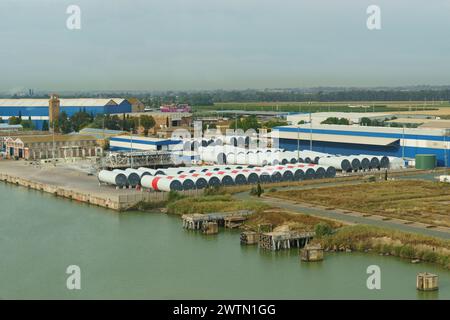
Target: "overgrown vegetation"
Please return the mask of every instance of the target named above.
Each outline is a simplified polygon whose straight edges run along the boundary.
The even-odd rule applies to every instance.
[[[258,231],[258,224],[271,224],[275,230],[280,229],[287,229],[297,231],[315,231],[317,225],[326,225],[332,230],[341,227],[341,223],[336,221],[323,219],[321,218],[305,214],[300,214],[287,212],[281,209],[271,208],[262,210],[250,216],[248,220],[245,222],[244,227],[249,230]]]
[[[215,212],[229,212],[241,210],[247,210],[260,211],[267,207],[266,205],[256,201],[240,201],[235,199],[230,195],[209,195],[211,196],[188,197],[167,203],[167,213],[180,215],[184,214],[201,213],[199,214]]]
[[[326,206],[358,211],[364,213],[373,214],[413,221],[417,221],[433,225],[438,225],[450,227],[450,185],[446,183],[441,183],[432,181],[414,180],[401,180],[397,181],[370,182],[362,184],[333,187],[327,187],[319,188],[313,192],[306,193],[299,190],[291,190],[279,191],[269,194],[272,196],[289,200],[312,203]]]
[[[331,225],[328,223],[322,222],[324,223],[319,223],[316,225],[314,231],[315,229],[316,236],[320,238],[321,237],[329,235],[333,233],[333,229]]]
[[[365,252],[370,251],[386,255],[390,255],[408,259],[419,259],[426,262],[436,263],[450,269],[450,241],[409,233],[365,225],[356,225],[354,226],[346,226],[339,229],[334,233],[327,236],[317,238],[313,241],[319,243],[327,250],[331,250],[342,251],[346,249]]]

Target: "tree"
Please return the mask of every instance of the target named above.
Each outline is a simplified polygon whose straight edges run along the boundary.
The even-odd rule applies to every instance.
[[[317,237],[319,237],[319,238],[323,236],[330,235],[333,231],[332,227],[327,223],[318,223],[315,227],[315,232]]]
[[[8,119],[8,123],[11,125],[17,125],[21,123],[20,119],[17,117],[13,116]]]
[[[238,129],[242,129],[244,132],[250,129],[254,129],[255,130],[261,127],[261,125],[258,121],[255,115],[250,115],[252,116],[244,117],[243,119],[239,118],[234,121],[231,122],[229,128],[234,130]]]
[[[345,125],[349,125],[350,123],[350,121],[346,118],[345,118],[330,117],[320,123],[323,124],[328,124]]]
[[[71,116],[70,119],[71,125],[74,131],[78,131],[87,126],[93,121],[90,114],[84,111],[79,111]]]
[[[69,119],[66,112],[64,111],[63,111],[59,114],[58,121],[58,126],[61,132],[65,134],[67,134],[73,131],[72,124]]]
[[[273,119],[264,123],[263,125],[265,128],[272,129],[274,127],[280,126],[284,126],[288,124],[287,121],[282,120],[278,119]]]
[[[49,131],[49,127],[48,122],[47,120],[44,120],[42,124],[42,131]]]
[[[33,130],[34,128],[34,124],[31,119],[31,115],[30,117],[29,115],[28,120],[22,120],[21,123],[22,127],[23,125],[23,129],[28,130]]]
[[[148,131],[155,126],[155,121],[153,117],[148,115],[142,115],[139,117],[140,123],[140,124],[144,129],[144,135],[147,136],[148,136]]]

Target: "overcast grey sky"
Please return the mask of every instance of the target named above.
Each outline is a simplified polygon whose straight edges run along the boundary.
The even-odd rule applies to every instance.
[[[51,90],[132,90],[266,88],[323,86],[387,86],[425,84],[450,84],[450,0],[202,0],[0,0],[0,91],[21,87]],[[371,3],[381,6],[382,30],[371,31],[366,28],[366,9]],[[81,7],[81,30],[68,30],[66,9],[71,3]]]

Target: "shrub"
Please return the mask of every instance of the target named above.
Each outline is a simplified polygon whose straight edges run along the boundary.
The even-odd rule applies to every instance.
[[[315,232],[317,237],[321,237],[332,234],[333,230],[331,226],[327,223],[323,222],[322,223],[318,223],[315,227]]]
[[[178,191],[171,190],[168,194],[168,202],[173,202],[184,198],[186,197],[182,195],[177,192]]]
[[[422,255],[422,260],[429,262],[437,262],[438,258],[438,254],[434,253],[436,252],[428,251],[424,251]]]
[[[413,247],[409,245],[406,245],[402,247],[400,251],[400,257],[404,258],[408,258],[410,259],[415,258],[416,254],[416,253]]]
[[[222,195],[226,193],[225,192],[220,186],[208,186],[208,187],[204,189],[204,193],[202,193],[206,196],[218,195]]]

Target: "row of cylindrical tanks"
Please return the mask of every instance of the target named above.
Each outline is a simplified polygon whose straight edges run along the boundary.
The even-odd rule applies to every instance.
[[[263,166],[270,165],[304,163],[311,163],[335,167],[336,169],[344,171],[355,171],[384,168],[389,168],[389,157],[384,156],[362,155],[352,155],[346,156],[329,154],[305,150],[299,151],[284,151],[280,149],[267,148],[263,149],[249,149],[230,146],[208,146],[199,148],[200,159],[206,162],[222,164],[234,164]]]
[[[197,151],[201,147],[229,145],[230,146],[241,146],[243,147],[250,144],[251,140],[249,136],[232,135],[230,136],[221,136],[213,138],[189,139],[183,141],[183,150]]]
[[[99,172],[98,177],[100,182],[116,186],[120,188],[127,187],[135,187],[139,185],[145,188],[157,191],[178,191],[198,189],[202,189],[207,187],[236,185],[290,181],[296,181],[313,179],[330,178],[335,177],[336,173],[336,169],[331,166],[325,166],[313,164],[290,164],[286,165],[281,165],[260,167],[248,166],[210,166],[188,167],[161,169],[158,170],[145,168],[120,170],[112,170],[114,171],[103,170]]]

